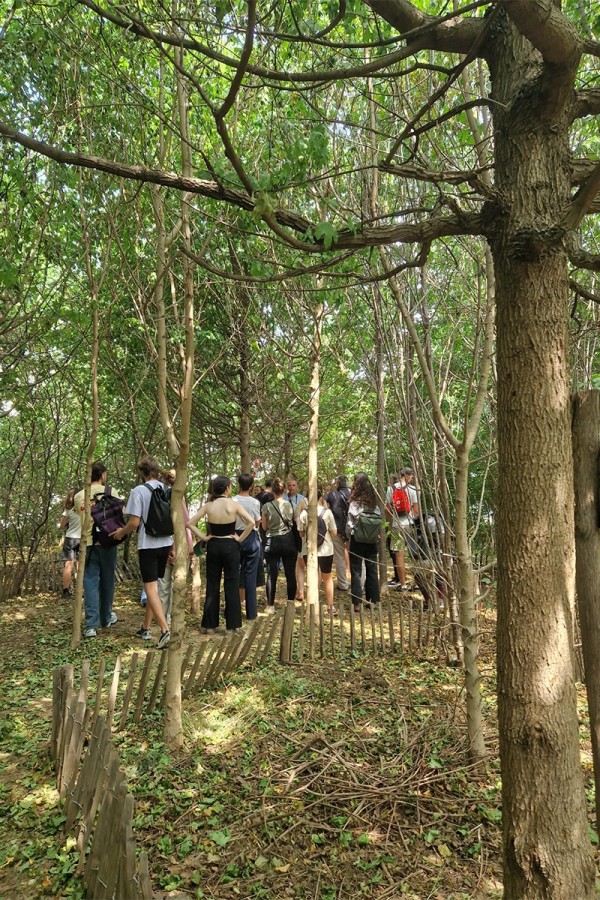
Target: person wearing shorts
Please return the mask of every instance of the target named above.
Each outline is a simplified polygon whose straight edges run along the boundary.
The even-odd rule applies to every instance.
[[[160,467],[154,458],[147,456],[141,459],[138,465],[138,470],[143,483],[133,488],[126,504],[125,512],[129,517],[127,524],[113,533],[113,537],[118,540],[133,532],[138,531],[137,547],[141,576],[147,598],[145,616],[142,626],[135,635],[145,641],[151,640],[150,626],[154,617],[162,630],[157,645],[157,649],[164,649],[169,643],[170,633],[158,590],[158,580],[164,577],[167,563],[173,542],[173,535],[156,537],[147,534],[145,529],[152,493],[145,485],[154,489],[162,484],[159,479]]]
[[[334,587],[332,575],[334,556],[334,546],[333,539],[337,534],[336,522],[332,511],[327,507],[321,491],[318,490],[318,515],[327,528],[321,544],[317,549],[318,567],[325,594],[328,611],[332,614],[336,613],[334,606]],[[308,509],[303,509],[299,517],[299,530],[305,536],[308,524]]]
[[[81,533],[81,518],[74,505],[75,489],[70,489],[67,494],[59,528],[66,530],[62,550],[63,570],[62,593],[63,599],[70,595],[71,582],[79,556]]]

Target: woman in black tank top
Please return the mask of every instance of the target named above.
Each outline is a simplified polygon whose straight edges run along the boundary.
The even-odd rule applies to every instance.
[[[240,629],[242,624],[239,588],[240,544],[248,535],[254,526],[254,520],[242,506],[231,498],[231,480],[226,476],[217,476],[211,483],[207,501],[190,520],[189,526],[193,533],[207,542],[206,567],[206,594],[201,628],[206,633],[213,633],[219,624],[220,596],[221,575],[223,576],[225,600],[225,620],[227,629],[231,631]],[[207,518],[211,534],[203,535],[196,527],[196,523],[203,517]],[[245,529],[239,536],[234,532],[237,515],[247,524]]]

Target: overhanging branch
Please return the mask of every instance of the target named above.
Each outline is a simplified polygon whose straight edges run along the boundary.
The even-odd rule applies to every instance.
[[[465,212],[456,207],[453,215],[447,216],[435,215],[421,222],[411,223],[393,223],[386,225],[364,225],[355,229],[340,230],[329,248],[325,247],[323,241],[306,239],[306,235],[311,233],[316,225],[302,216],[282,208],[263,210],[262,217],[269,227],[289,245],[304,252],[321,253],[326,251],[353,250],[395,243],[426,243],[443,236],[483,233],[483,221],[479,214]],[[172,189],[181,190],[229,204],[246,211],[258,213],[256,199],[240,190],[225,188],[218,183],[139,165],[131,165],[88,154],[65,151],[30,137],[0,121],[0,135],[26,148],[62,164],[104,172],[125,179],[160,185]],[[303,235],[300,240],[283,229]]]

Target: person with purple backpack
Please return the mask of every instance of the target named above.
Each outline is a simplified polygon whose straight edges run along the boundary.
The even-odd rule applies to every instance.
[[[84,609],[85,613],[84,638],[96,638],[98,628],[109,628],[119,620],[113,610],[113,605],[115,586],[115,574],[117,558],[117,544],[106,546],[93,538],[93,521],[90,517],[87,539],[84,578]],[[97,498],[111,492],[106,484],[107,476],[106,466],[101,462],[94,462],[91,472],[90,502],[93,508]],[[85,517],[84,490],[80,490],[74,497],[74,509],[78,511],[81,518],[82,532],[85,525]]]

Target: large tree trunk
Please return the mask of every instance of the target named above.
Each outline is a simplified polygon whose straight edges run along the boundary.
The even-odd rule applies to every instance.
[[[574,575],[573,489],[568,366],[567,301],[567,260],[563,242],[555,227],[569,198],[568,118],[564,109],[541,109],[548,96],[537,88],[542,71],[540,57],[503,17],[493,44],[496,56],[492,70],[495,102],[496,186],[501,199],[493,225],[491,243],[496,272],[497,320],[499,480],[498,545],[498,697],[505,853],[505,897],[585,899],[593,897],[594,875],[579,754],[572,643]]]

